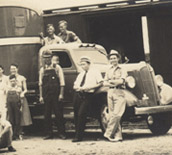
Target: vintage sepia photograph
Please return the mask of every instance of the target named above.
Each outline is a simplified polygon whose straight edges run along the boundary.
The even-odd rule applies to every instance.
[[[172,33],[172,0],[0,0],[0,154],[5,155],[172,155]]]

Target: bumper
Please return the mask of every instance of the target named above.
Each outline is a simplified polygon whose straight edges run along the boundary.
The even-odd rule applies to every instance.
[[[134,108],[135,112],[135,115],[139,115],[150,114],[162,113],[167,112],[172,112],[172,105],[164,105],[160,106],[148,107],[136,107]]]

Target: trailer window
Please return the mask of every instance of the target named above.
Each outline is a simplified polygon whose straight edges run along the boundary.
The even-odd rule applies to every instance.
[[[62,68],[68,68],[72,67],[72,63],[70,58],[67,52],[63,51],[52,51],[53,55],[55,55],[59,57],[59,63]]]

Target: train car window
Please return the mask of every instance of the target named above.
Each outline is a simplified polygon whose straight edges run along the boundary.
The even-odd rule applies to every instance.
[[[0,38],[7,37],[23,37],[38,36],[39,33],[43,31],[42,21],[42,17],[38,15],[35,11],[30,10],[26,8],[14,7],[3,7],[1,8],[0,9]]]
[[[20,15],[21,16],[16,16],[14,17],[15,27],[18,28],[22,28],[26,27],[26,20],[24,16]]]
[[[72,63],[70,58],[67,52],[63,51],[52,51],[53,55],[57,55],[59,58],[59,63],[62,68],[68,68],[72,67]]]

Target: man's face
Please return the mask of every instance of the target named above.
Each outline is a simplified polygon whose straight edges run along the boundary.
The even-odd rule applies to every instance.
[[[16,75],[18,72],[18,68],[15,66],[11,66],[10,69],[11,74]]]
[[[0,70],[0,75],[2,75],[4,71],[1,67]]]
[[[117,65],[118,64],[119,58],[115,55],[111,55],[109,59],[111,65]]]
[[[17,82],[15,78],[11,79],[10,78],[10,83],[12,87],[15,87],[16,86],[16,82]]]
[[[57,56],[53,56],[51,60],[51,63],[54,65],[59,64],[59,58]]]
[[[47,28],[47,31],[49,35],[53,35],[55,31],[53,26],[51,26]]]
[[[80,64],[83,70],[88,71],[88,70],[90,66],[90,64],[86,62],[81,62]]]
[[[59,29],[61,33],[65,32],[67,29],[67,28],[66,24],[62,23],[59,25]]]
[[[49,58],[44,58],[44,61],[46,65],[50,65],[51,63],[51,58],[47,57]]]

